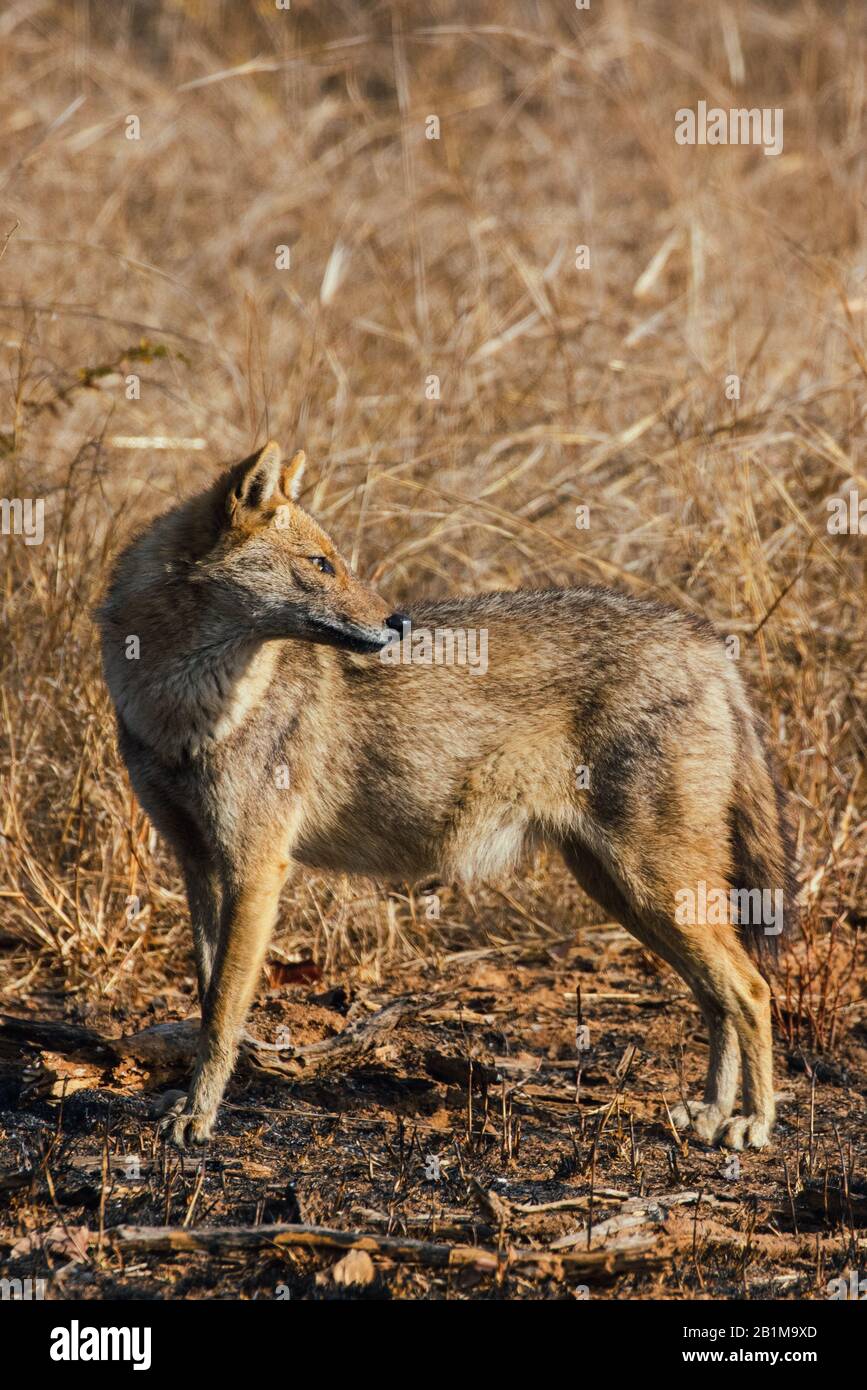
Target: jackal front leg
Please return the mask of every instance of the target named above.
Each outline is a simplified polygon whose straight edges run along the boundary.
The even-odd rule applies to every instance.
[[[256,877],[242,880],[224,892],[220,939],[207,993],[203,1003],[202,1027],[192,1083],[183,1110],[167,1120],[165,1127],[171,1140],[181,1148],[190,1143],[205,1143],[210,1137],[220,1102],[236,1060],[239,1036],[256,987],[276,917],[279,895],[288,867],[285,859],[267,865],[257,864]]]
[[[181,862],[187,893],[194,944],[200,1006],[203,1011],[210,984],[220,936],[223,898],[222,883],[217,863],[203,854],[183,856]]]

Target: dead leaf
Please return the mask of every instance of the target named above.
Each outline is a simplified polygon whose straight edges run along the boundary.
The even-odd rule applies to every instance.
[[[346,1286],[366,1286],[373,1282],[375,1275],[375,1267],[369,1254],[362,1250],[351,1250],[334,1265],[331,1271],[331,1276],[335,1284]]]
[[[242,1164],[245,1176],[253,1180],[258,1179],[271,1179],[274,1175],[274,1171],[272,1167],[250,1160],[246,1160]]]
[[[34,1231],[17,1241],[10,1252],[11,1258],[20,1258],[29,1254],[47,1251],[56,1256],[63,1257],[74,1262],[81,1262],[86,1259],[88,1246],[92,1239],[91,1231],[85,1226],[67,1231],[60,1225],[56,1225],[46,1232]]]
[[[274,988],[289,985],[315,983],[322,979],[322,970],[316,962],[310,959],[291,962],[279,960],[269,960],[266,965],[265,970],[267,980],[269,987]]]

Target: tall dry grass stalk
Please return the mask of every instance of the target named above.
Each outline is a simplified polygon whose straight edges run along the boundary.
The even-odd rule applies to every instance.
[[[830,1042],[864,910],[866,633],[862,603],[867,536],[828,534],[827,498],[856,487],[866,499],[865,12],[855,3],[593,4],[588,12],[534,0],[320,5],[80,4],[19,0],[0,19],[0,247],[2,498],[45,498],[45,542],[2,537],[1,962],[7,1000],[53,986],[122,1004],[143,987],[189,990],[191,974],[180,880],[135,803],[116,755],[90,616],[112,552],[132,529],[269,434],[308,451],[315,478],[305,500],[397,606],[415,593],[581,582],[610,582],[703,611],[739,642],[796,808],[806,907],[804,936],[788,953],[779,1015],[795,1041]],[[281,945],[311,944],[328,969],[354,957],[374,976],[406,959],[527,932],[562,933],[577,922],[577,899],[555,864],[540,860],[514,890],[515,911],[493,892],[444,896],[441,921],[429,925],[414,896],[304,877],[287,896]],[[785,147],[775,158],[754,147],[682,147],[674,141],[674,111],[698,102],[784,109]],[[741,378],[740,400],[726,398],[729,375]],[[127,447],[157,436],[172,447]]]

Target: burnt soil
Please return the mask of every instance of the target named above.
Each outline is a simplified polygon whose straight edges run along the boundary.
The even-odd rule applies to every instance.
[[[460,951],[438,963],[406,965],[374,988],[350,968],[326,979],[312,961],[271,963],[248,1027],[256,1039],[299,1046],[329,1038],[402,996],[415,1006],[373,1051],[330,1072],[283,1081],[238,1068],[211,1142],[203,1152],[182,1156],[159,1141],[155,1107],[165,1090],[185,1085],[185,1066],[113,1065],[0,1040],[0,1257],[6,1277],[43,1277],[48,1298],[538,1299],[587,1297],[636,1298],[826,1298],[828,1280],[862,1263],[867,1215],[863,1174],[867,1032],[860,998],[843,1003],[836,1044],[822,1055],[777,1028],[776,1082],[781,1098],[773,1147],[733,1157],[675,1132],[666,1112],[683,1094],[699,1095],[708,1047],[701,1019],[682,984],[612,923],[571,939]],[[357,1284],[341,1284],[340,1249],[273,1248],[228,1253],[122,1251],[113,1232],[120,1226],[198,1229],[288,1222],[499,1251],[496,1269],[436,1267],[375,1254]],[[538,1249],[578,1232],[573,1249],[631,1249],[636,1267],[577,1280],[570,1272],[519,1269],[514,1252]],[[651,1218],[615,1231],[595,1229],[642,1197],[666,1199]],[[182,1014],[161,998],[122,1019],[124,1033]],[[58,1018],[56,997],[28,999],[28,1014]],[[531,1213],[517,1209],[579,1198],[586,1208]],[[89,1010],[87,1026],[116,1036],[118,1020]],[[579,1074],[576,1029],[579,1019],[588,1031]]]

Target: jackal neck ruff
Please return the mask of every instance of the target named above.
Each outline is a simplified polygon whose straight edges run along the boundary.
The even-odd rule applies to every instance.
[[[197,755],[228,738],[263,701],[276,669],[279,643],[228,637],[187,650],[156,654],[156,666],[142,679],[135,670],[121,673],[119,683],[111,685],[119,715],[133,734],[156,752],[162,761],[169,762]],[[146,652],[145,640],[141,643],[143,660]]]
[[[103,661],[106,679],[119,716],[130,731],[166,764],[193,757],[226,739],[264,699],[277,667],[281,642],[250,634],[236,620],[214,611],[191,580],[189,559],[179,545],[188,519],[182,507],[161,517],[122,554],[100,614],[103,628]]]

